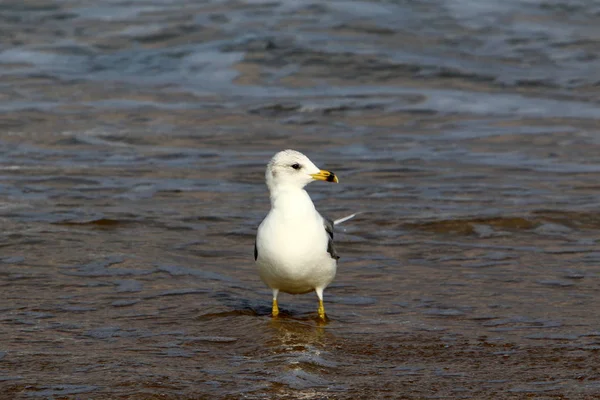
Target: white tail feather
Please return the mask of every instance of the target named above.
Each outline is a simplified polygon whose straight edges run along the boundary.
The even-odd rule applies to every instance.
[[[338,219],[333,222],[334,225],[338,225],[343,223],[344,222],[353,218],[360,213],[355,213],[350,215],[349,215],[342,218]]]

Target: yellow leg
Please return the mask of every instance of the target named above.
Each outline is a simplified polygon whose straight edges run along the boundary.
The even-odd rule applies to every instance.
[[[318,312],[319,318],[323,320],[326,320],[325,308],[324,307],[323,300],[319,299],[319,303]]]
[[[273,317],[277,317],[279,314],[279,310],[278,306],[277,299],[273,299],[272,310],[272,315]]]

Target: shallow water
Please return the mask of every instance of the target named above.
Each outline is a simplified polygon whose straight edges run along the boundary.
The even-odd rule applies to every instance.
[[[593,398],[600,395],[599,331],[600,199],[599,62],[600,8],[595,2],[510,0],[501,2],[460,0],[323,2],[265,1],[73,1],[1,3],[0,30],[5,38],[0,50],[0,398],[254,399],[265,398]],[[337,172],[341,185],[313,184],[308,189],[319,209],[334,219],[360,210],[360,216],[343,224],[337,235],[340,260],[338,277],[324,295],[330,323],[317,323],[315,295],[281,296],[282,318],[270,319],[270,292],[259,280],[252,257],[255,230],[269,208],[263,177],[266,161],[283,147],[304,151],[317,165]]]

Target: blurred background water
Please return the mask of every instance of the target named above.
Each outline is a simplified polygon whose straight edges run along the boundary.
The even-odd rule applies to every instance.
[[[599,272],[600,190],[600,2],[589,0],[420,0],[376,1],[8,0],[0,6],[0,398],[111,399],[282,398],[314,399],[401,398],[594,398],[600,394]],[[308,189],[319,209],[334,219],[361,210],[337,235],[341,257],[337,280],[325,293],[330,324],[317,325],[315,296],[281,296],[282,319],[270,320],[270,293],[257,276],[252,255],[255,230],[270,206],[262,174],[271,155],[284,148],[295,148],[340,177],[341,185],[312,184]]]

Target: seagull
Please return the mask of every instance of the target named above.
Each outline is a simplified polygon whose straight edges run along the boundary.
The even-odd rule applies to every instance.
[[[326,320],[323,298],[324,289],[334,280],[339,257],[333,244],[333,231],[334,221],[328,220],[319,214],[305,189],[306,185],[315,180],[338,183],[338,177],[332,172],[319,169],[307,156],[295,150],[284,150],[274,155],[268,164],[265,175],[266,183],[270,193],[271,209],[258,228],[254,251],[254,256],[261,280],[273,290],[272,316],[277,317],[279,313],[277,300],[279,292],[294,294],[304,294],[315,290],[319,301],[318,315],[321,320]],[[350,217],[346,217],[334,222],[343,222]]]

